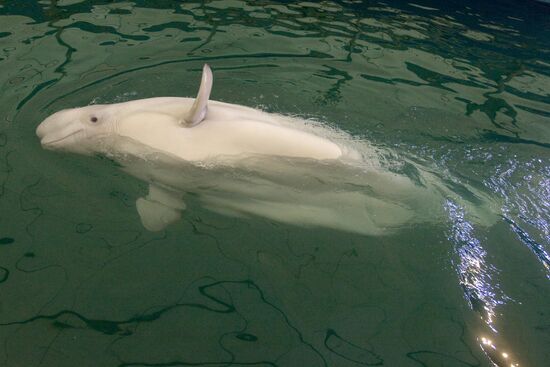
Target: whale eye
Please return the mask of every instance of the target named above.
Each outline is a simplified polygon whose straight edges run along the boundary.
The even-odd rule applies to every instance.
[[[91,122],[94,123],[98,122],[98,118],[94,116],[93,115],[90,119]]]

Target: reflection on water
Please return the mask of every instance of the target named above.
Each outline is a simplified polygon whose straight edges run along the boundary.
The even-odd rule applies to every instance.
[[[126,366],[161,365],[455,366],[543,366],[549,360],[550,248],[549,120],[550,50],[549,7],[535,2],[478,2],[394,1],[390,3],[355,1],[292,2],[266,1],[88,1],[84,0],[18,1],[0,0],[0,241],[0,365],[11,366],[117,365]],[[148,189],[101,158],[70,157],[41,151],[33,132],[38,122],[54,111],[68,107],[166,95],[193,96],[201,65],[207,60],[216,71],[217,83],[212,98],[283,113],[314,117],[392,152],[388,163],[411,161],[441,176],[459,197],[449,197],[437,223],[413,224],[387,237],[365,236],[324,229],[309,230],[261,219],[227,218],[190,205],[178,225],[156,235],[142,231],[134,201]],[[497,220],[481,226],[462,202],[475,202],[478,192],[492,199]],[[406,163],[394,169],[416,180],[415,174]]]
[[[513,362],[513,358],[506,352],[498,349],[491,339],[486,338],[481,336],[481,342],[480,346],[491,360],[492,362],[498,366],[507,367],[519,367],[518,363]]]
[[[497,315],[497,306],[503,305],[507,297],[496,292],[502,293],[499,289],[495,289],[491,274],[497,270],[486,261],[487,253],[483,248],[479,239],[475,237],[474,228],[471,223],[466,220],[464,210],[455,203],[449,200],[445,205],[451,224],[450,240],[456,244],[455,252],[458,256],[457,272],[467,300],[472,309],[480,314],[481,318],[490,329],[492,338],[499,338],[496,327]],[[491,339],[484,336],[480,338],[480,347],[495,365],[501,367],[516,367],[520,365],[513,362],[508,352],[498,349]]]
[[[457,272],[467,300],[472,308],[481,314],[481,318],[486,322],[493,331],[495,331],[493,324],[495,320],[497,306],[503,303],[502,298],[497,297],[496,292],[492,285],[491,274],[495,269],[486,261],[487,253],[483,248],[479,239],[475,237],[473,225],[465,219],[465,214],[463,209],[455,203],[451,201],[446,201],[445,206],[451,222],[451,231],[449,239],[456,244],[455,251],[459,259],[457,266]]]

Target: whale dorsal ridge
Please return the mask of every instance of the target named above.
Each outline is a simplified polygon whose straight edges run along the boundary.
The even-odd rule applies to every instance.
[[[203,69],[202,77],[200,87],[196,98],[191,109],[186,117],[182,121],[185,126],[190,127],[194,126],[201,122],[205,118],[207,110],[207,105],[211,91],[213,83],[213,75],[211,70],[208,64],[204,64]]]

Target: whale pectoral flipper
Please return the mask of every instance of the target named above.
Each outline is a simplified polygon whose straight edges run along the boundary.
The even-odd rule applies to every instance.
[[[207,112],[207,105],[210,95],[212,87],[213,81],[213,75],[211,70],[208,64],[203,65],[203,70],[201,82],[197,96],[195,100],[191,109],[186,117],[181,122],[187,127],[191,127],[196,125],[202,121],[205,117]]]
[[[147,230],[154,231],[158,231],[162,230],[171,224],[177,221],[181,218],[181,213],[186,207],[182,199],[177,194],[173,193],[154,185],[150,185],[148,196],[137,199],[136,203],[136,207],[142,223]]]

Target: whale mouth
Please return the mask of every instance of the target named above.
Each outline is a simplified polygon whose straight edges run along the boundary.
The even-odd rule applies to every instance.
[[[85,129],[79,129],[63,137],[55,139],[56,138],[47,140],[47,136],[44,136],[41,140],[41,145],[44,147],[55,146],[73,136],[83,131]]]

